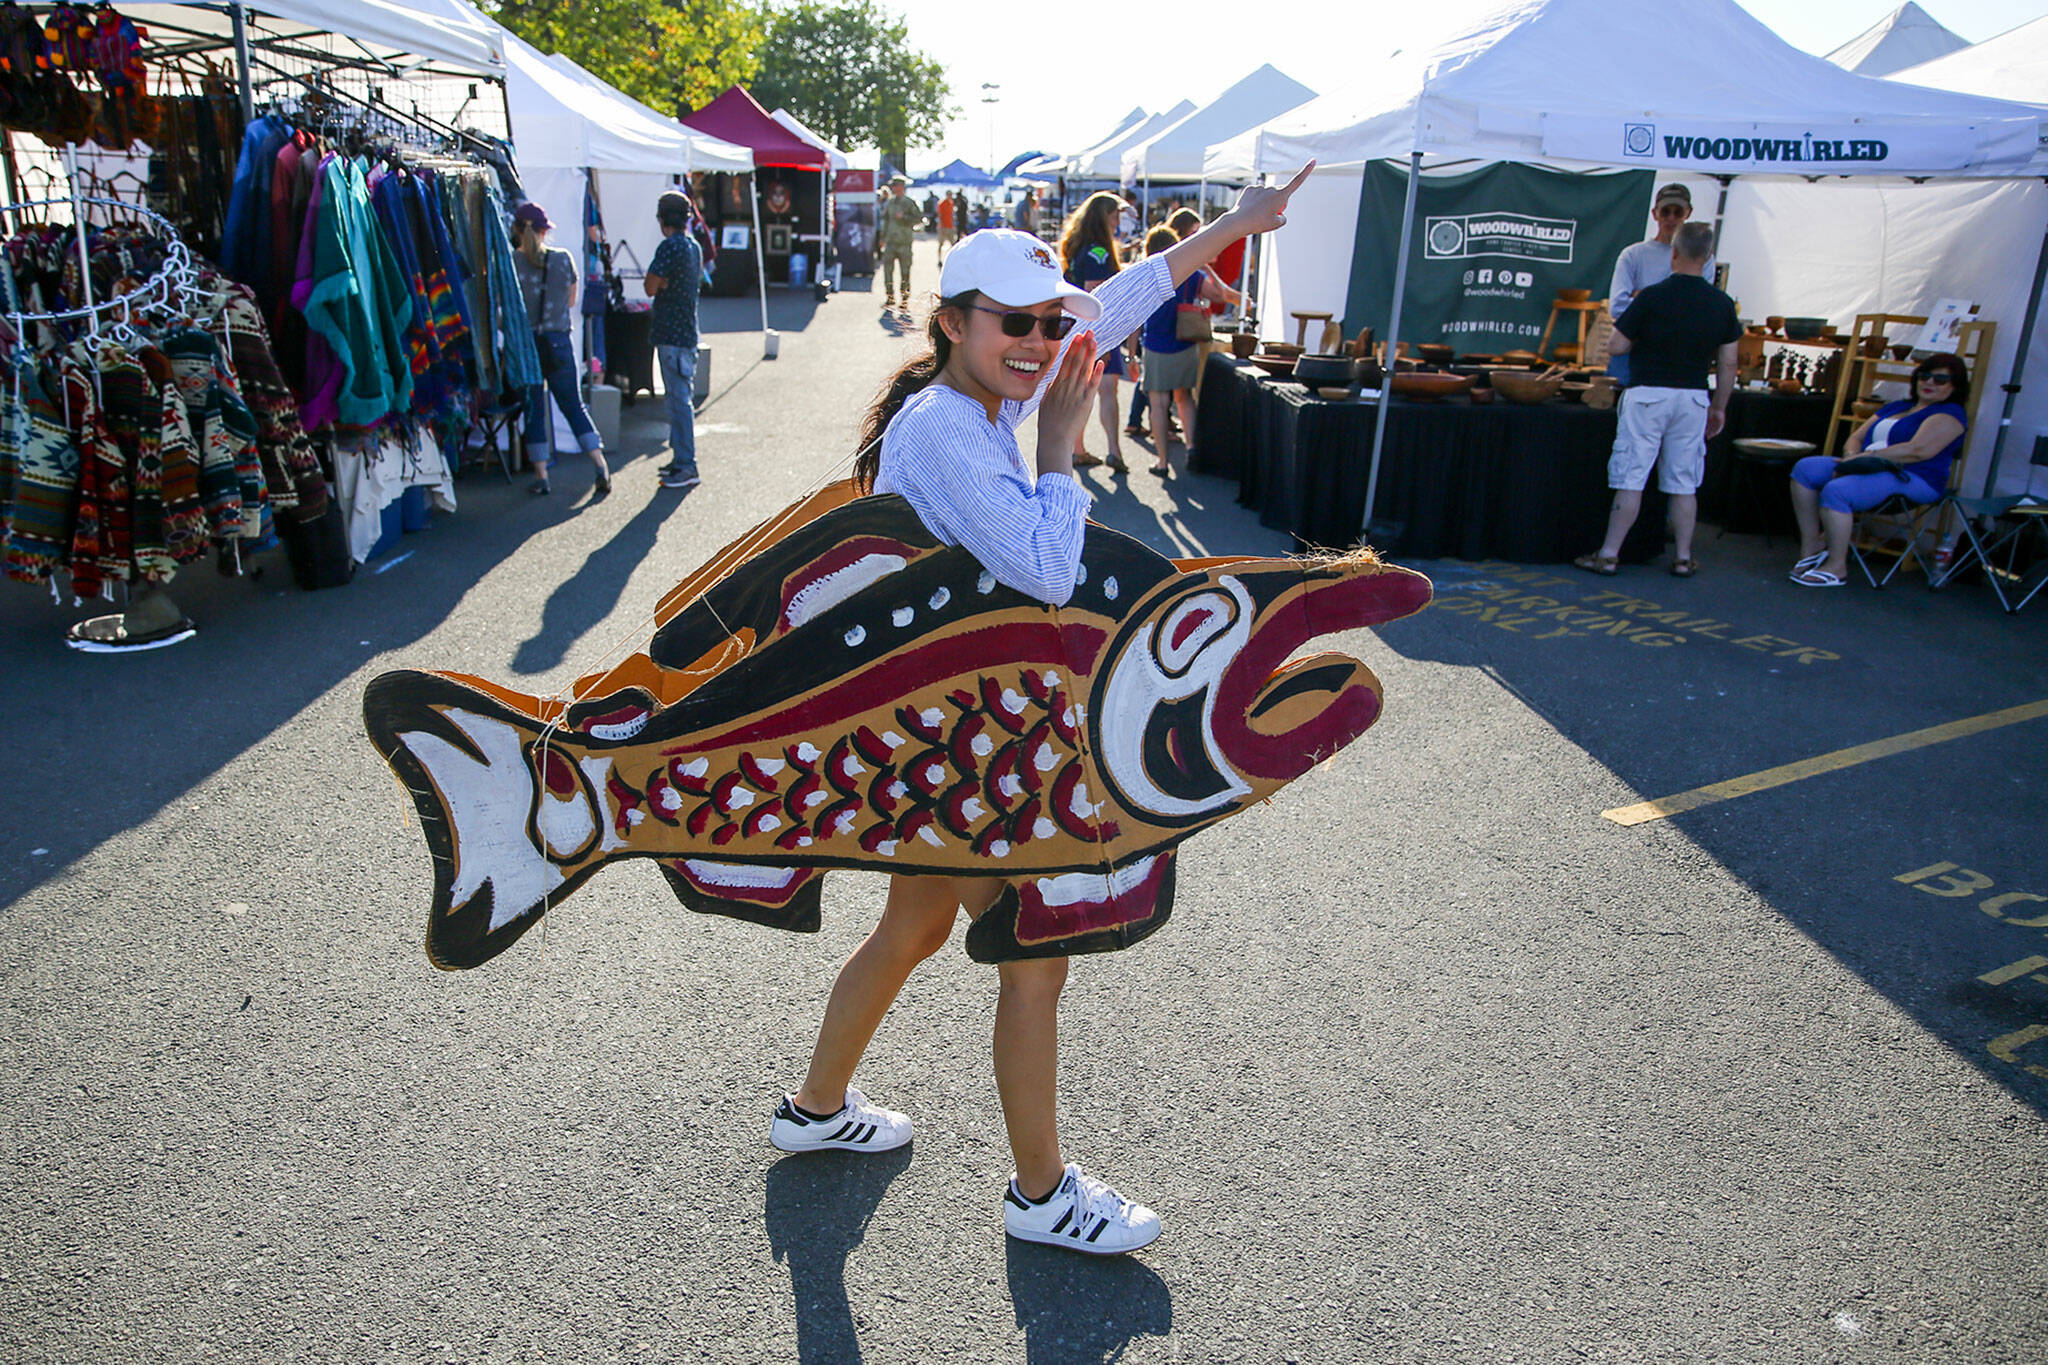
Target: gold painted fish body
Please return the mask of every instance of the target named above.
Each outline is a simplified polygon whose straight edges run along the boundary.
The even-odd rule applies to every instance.
[[[1055,609],[999,584],[965,551],[939,543],[901,499],[839,492],[793,509],[669,595],[647,652],[577,686],[574,705],[551,704],[460,675],[399,671],[374,679],[364,701],[371,738],[414,796],[434,861],[435,888],[426,945],[437,966],[470,967],[498,953],[601,867],[628,858],[656,859],[686,907],[796,930],[817,928],[822,874],[834,867],[1005,878],[1011,887],[969,933],[969,952],[982,961],[1116,949],[1154,932],[1170,911],[1177,843],[1275,791],[1364,732],[1382,708],[1379,682],[1363,664],[1338,653],[1289,658],[1309,638],[1404,617],[1428,601],[1428,580],[1362,552],[1341,558],[1171,561],[1124,535],[1090,524],[1074,598]]]

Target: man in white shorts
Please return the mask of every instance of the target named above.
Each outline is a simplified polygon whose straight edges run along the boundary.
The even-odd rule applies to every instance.
[[[1733,387],[1740,327],[1732,298],[1702,278],[1712,251],[1712,229],[1706,224],[1686,223],[1674,234],[1671,277],[1638,292],[1630,308],[1617,319],[1610,352],[1630,355],[1632,385],[1622,394],[1616,440],[1609,463],[1609,485],[1616,492],[1606,534],[1599,551],[1574,559],[1575,566],[1602,575],[1616,574],[1621,545],[1640,512],[1642,493],[1654,465],[1667,500],[1676,549],[1670,572],[1679,577],[1692,577],[1698,568],[1693,552],[1698,488],[1704,476],[1706,442],[1721,430]],[[1714,380],[1711,399],[1706,379],[1711,368]]]

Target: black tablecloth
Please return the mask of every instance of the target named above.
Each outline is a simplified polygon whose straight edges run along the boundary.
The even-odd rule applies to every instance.
[[[1503,558],[1526,562],[1561,562],[1599,547],[1611,501],[1605,472],[1615,433],[1615,413],[1563,402],[1529,405],[1456,399],[1432,404],[1395,400],[1389,413],[1372,541],[1381,548],[1413,557]],[[1261,524],[1288,531],[1306,544],[1346,546],[1360,539],[1376,406],[1372,402],[1325,401],[1296,383],[1269,380],[1257,368],[1214,354],[1204,377],[1197,423],[1197,471],[1238,478],[1241,504],[1259,509]],[[1816,402],[1824,425],[1826,401],[1742,392],[1734,395],[1729,426],[1739,434],[1793,435]],[[1622,556],[1638,563],[1661,551],[1665,502],[1653,479]],[[1726,500],[1731,481],[1726,441],[1710,446],[1703,506],[1712,507],[1708,487]]]
[[[651,341],[652,310],[609,309],[605,315],[605,370],[607,375],[621,390],[628,402],[639,391],[654,392],[654,353]]]
[[[1732,397],[1728,419],[1721,434],[1709,442],[1706,477],[1700,491],[1702,517],[1731,532],[1793,534],[1796,529],[1786,488],[1790,459],[1764,463],[1738,459],[1732,443],[1742,438],[1773,437],[1810,441],[1818,449],[1822,448],[1833,403],[1829,396],[1789,395],[1740,388]]]

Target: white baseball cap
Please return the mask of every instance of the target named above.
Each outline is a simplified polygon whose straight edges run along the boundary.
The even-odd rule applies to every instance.
[[[1058,299],[1066,312],[1089,322],[1099,317],[1102,308],[1094,296],[1064,280],[1052,250],[1034,235],[1009,229],[982,229],[951,249],[942,267],[939,294],[946,299],[972,289],[999,304],[1019,309]]]

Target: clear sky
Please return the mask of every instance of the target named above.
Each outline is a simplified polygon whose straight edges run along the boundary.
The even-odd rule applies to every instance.
[[[882,0],[907,20],[912,43],[945,64],[961,111],[941,149],[912,152],[912,172],[929,170],[956,156],[982,166],[990,161],[991,133],[998,163],[1030,148],[1066,154],[1106,135],[1133,105],[1163,110],[1184,97],[1201,105],[1265,61],[1322,94],[1343,85],[1364,63],[1400,49],[1429,46],[1498,5],[1498,0],[1190,0],[1173,3],[1104,3],[1100,0],[1059,0],[1035,5],[969,0]],[[1743,6],[1797,47],[1823,54],[1852,38],[1895,9],[1902,0],[1740,0]],[[2048,13],[2048,0],[1919,0],[1924,11],[1968,41],[1980,41]],[[983,82],[999,85],[995,104],[983,104]],[[1560,82],[1587,78],[1594,73],[1560,72]]]

